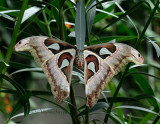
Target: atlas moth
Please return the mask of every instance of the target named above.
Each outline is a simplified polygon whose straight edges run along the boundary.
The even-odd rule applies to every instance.
[[[32,55],[37,63],[43,70],[46,76],[51,87],[51,90],[57,102],[60,103],[68,97],[70,92],[70,88],[72,72],[73,65],[75,60],[78,67],[82,67],[84,63],[84,73],[85,91],[87,99],[86,106],[93,107],[96,103],[101,91],[105,88],[106,84],[112,79],[114,75],[118,74],[125,65],[130,62],[140,65],[145,61],[139,52],[130,46],[120,43],[107,43],[90,46],[84,48],[83,55],[82,59],[79,62],[78,57],[77,50],[76,46],[74,46],[66,42],[62,41],[58,39],[51,38],[44,36],[33,36],[20,40],[15,46],[15,51],[29,51]]]

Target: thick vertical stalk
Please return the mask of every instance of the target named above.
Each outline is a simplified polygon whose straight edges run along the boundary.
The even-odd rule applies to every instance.
[[[76,103],[74,94],[73,85],[71,85],[70,90],[70,96],[71,104],[73,105],[69,105],[70,111],[71,116],[73,124],[80,124],[80,121],[77,115],[78,115]]]
[[[85,124],[89,124],[89,109],[86,105],[86,109],[85,120]]]
[[[61,6],[59,10],[59,22],[60,20],[59,25],[59,29],[60,27],[59,31],[60,29],[60,39],[65,40],[64,35],[64,27],[63,14],[63,6]]]

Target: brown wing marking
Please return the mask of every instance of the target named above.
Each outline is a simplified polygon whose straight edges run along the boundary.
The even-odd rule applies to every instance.
[[[103,44],[102,44],[90,46],[85,48],[85,49],[93,52],[100,56],[102,59],[106,59],[109,55],[110,57],[110,54],[105,54],[101,55],[100,52],[100,51],[102,48],[106,48],[108,51],[112,53],[112,54],[116,52],[117,49],[115,45],[111,43],[109,44],[110,43],[105,44],[107,43]]]
[[[61,68],[63,60],[66,59],[70,64],[73,58],[73,56],[69,53],[68,52],[61,54],[59,57],[57,62],[59,62],[57,64],[59,68]],[[66,77],[68,82],[70,81],[71,73],[72,73],[71,70],[72,72],[71,66],[73,65],[69,64],[68,66],[62,68],[61,70]]]
[[[76,49],[76,47],[66,42],[62,41],[58,39],[49,38],[45,40],[44,43],[45,46],[48,47],[53,44],[57,44],[59,47],[59,49],[58,50],[51,48],[47,48],[54,54],[56,54],[62,51],[63,50],[69,49],[73,48]]]

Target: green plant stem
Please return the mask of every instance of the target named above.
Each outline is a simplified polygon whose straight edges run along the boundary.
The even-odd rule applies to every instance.
[[[15,27],[13,32],[11,41],[9,46],[7,52],[5,59],[5,61],[8,65],[9,64],[11,57],[14,47],[15,44],[18,36],[19,31],[21,24],[22,19],[24,14],[24,12],[28,4],[28,0],[24,0],[22,5],[20,13]],[[6,71],[6,70],[5,68],[2,72],[4,75]],[[0,83],[0,89],[2,85],[2,80]]]
[[[85,124],[89,124],[89,109],[86,105],[86,109],[85,120]]]
[[[112,99],[111,100],[108,108],[105,116],[104,123],[107,123],[108,121],[109,116],[111,112],[113,104],[118,93],[121,87],[123,82],[124,82],[125,77],[129,69],[130,65],[130,63],[129,63],[126,68],[122,76],[118,85],[118,87],[117,87]]]
[[[51,39],[52,38],[52,34],[50,28],[50,23],[49,23],[47,18],[46,15],[45,10],[43,8],[42,12],[46,26],[48,30],[48,35]]]
[[[160,116],[157,116],[153,122],[152,124],[156,124],[160,118]]]
[[[74,93],[73,86],[71,83],[70,92],[70,96],[71,104],[73,105],[69,105],[70,111],[71,116],[73,124],[81,124],[80,119],[79,121],[78,115],[76,103]]]
[[[142,39],[143,39],[143,37],[149,25],[152,20],[152,18],[153,18],[156,11],[160,3],[159,0],[157,0],[157,3],[156,3],[154,8],[151,13],[149,19],[147,21],[147,23],[146,23],[144,28],[138,40],[137,40],[135,48],[139,47]]]
[[[65,40],[64,33],[64,29],[63,16],[63,6],[61,6],[59,10],[59,19],[60,23],[59,21],[60,34],[60,39]]]

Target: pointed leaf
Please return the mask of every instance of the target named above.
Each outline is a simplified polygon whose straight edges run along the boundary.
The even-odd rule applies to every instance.
[[[33,110],[29,112],[29,115],[33,114],[40,113],[52,110],[54,108],[43,108],[39,109]],[[12,119],[19,117],[24,116],[24,113],[20,113],[16,115],[11,118]]]
[[[0,74],[2,78],[6,80],[10,83],[15,87],[17,91],[19,96],[21,97],[24,96],[25,92],[22,86],[19,84],[14,80],[10,78],[3,74]]]
[[[22,22],[20,23],[22,23],[32,16],[40,10],[41,8],[34,6],[30,8],[26,10],[25,9],[24,15],[22,19]]]
[[[97,110],[101,109],[105,107],[108,107],[108,104],[105,102],[98,102],[94,107],[89,110],[89,114],[91,112],[93,112]],[[86,109],[84,110],[78,114],[78,116],[82,116],[85,115],[86,111]],[[85,106],[84,105],[84,107],[85,107]]]
[[[160,116],[159,114],[153,111],[146,108],[135,106],[118,106],[120,107],[115,107],[115,109],[120,108],[133,109],[147,112]]]
[[[94,21],[94,24],[104,19],[110,15],[112,15],[110,14],[109,14],[112,10],[113,12],[113,10],[115,6],[113,3],[112,5],[111,5],[105,9],[103,10],[98,9],[96,10],[100,13],[96,14]],[[113,15],[111,16],[116,17],[118,18],[118,16],[116,16],[112,14]]]
[[[152,44],[156,51],[157,55],[157,57],[160,57],[160,48],[154,41],[150,40],[148,41]]]
[[[75,31],[76,41],[78,52],[79,60],[81,60],[83,54],[85,39],[86,31],[86,27],[85,12],[85,5],[83,0],[79,0],[77,4],[76,12],[75,27]]]
[[[137,36],[110,36],[106,37],[103,37],[99,39],[91,41],[90,44],[93,45],[99,43],[104,43],[108,42],[112,40],[115,40],[115,42],[119,42],[131,40],[137,39]]]
[[[133,74],[135,75],[131,75],[136,79],[137,82],[144,91],[146,93],[150,95],[155,96],[154,93],[153,89],[151,87],[148,82],[143,76],[138,74]],[[155,110],[158,111],[159,111],[159,107],[156,100],[154,99],[152,100],[148,99],[149,103],[153,106],[154,106]],[[134,68],[133,68],[128,71],[130,72],[136,72],[138,71]]]
[[[29,99],[31,95],[31,93],[27,93],[22,97],[21,97],[14,107],[13,108],[13,109],[10,115],[9,120],[14,116],[16,112],[18,112],[24,105],[24,118],[28,115],[30,110],[30,106]]]
[[[26,69],[21,69],[14,72],[10,74],[10,76],[21,72],[31,71],[36,72],[43,72],[42,69],[43,68],[24,68]]]
[[[136,26],[132,20],[129,16],[130,15],[126,15],[126,16],[131,23],[134,27],[137,33],[137,34],[139,38],[139,32]],[[125,13],[124,9],[122,8],[118,2],[115,2],[115,3],[120,10],[124,13]]]
[[[0,13],[0,18],[1,16],[11,21],[15,21],[15,19],[10,16],[6,14]]]
[[[95,16],[96,12],[96,6],[93,5],[97,4],[96,3],[96,0],[91,0],[88,5],[87,7],[88,11],[87,16],[87,22],[88,30],[88,34],[90,34],[92,27]],[[91,6],[95,6],[93,7]]]
[[[8,66],[9,68],[9,65],[3,61],[0,61],[0,72],[1,74],[2,70],[7,68]]]

